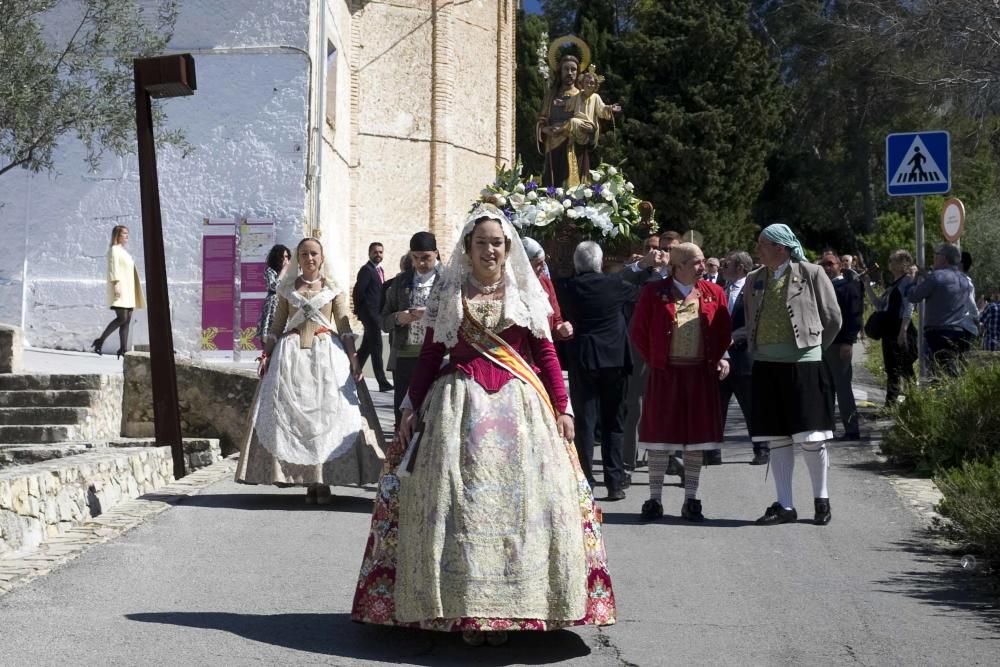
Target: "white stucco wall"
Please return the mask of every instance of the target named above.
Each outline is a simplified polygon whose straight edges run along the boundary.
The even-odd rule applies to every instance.
[[[171,127],[182,128],[195,151],[183,160],[177,150],[163,149],[157,155],[175,346],[181,352],[195,352],[199,342],[201,303],[201,220],[206,217],[272,217],[279,220],[278,240],[289,245],[302,236],[306,212],[305,176],[307,144],[309,3],[299,0],[186,0],[183,4],[171,50],[195,52],[198,88],[194,96],[162,101]],[[130,248],[144,276],[137,167],[134,157],[106,159],[97,173],[88,173],[80,144],[68,139],[60,145],[56,173],[31,176],[18,170],[0,177],[0,233],[9,246],[0,259],[0,320],[20,324],[23,316],[26,340],[35,346],[82,350],[99,334],[111,316],[105,304],[105,257],[112,225],[127,224],[131,232]],[[132,344],[147,342],[144,312],[137,311]],[[27,275],[23,315],[21,308],[21,277],[25,266]],[[107,341],[105,351],[117,350],[116,335]]]

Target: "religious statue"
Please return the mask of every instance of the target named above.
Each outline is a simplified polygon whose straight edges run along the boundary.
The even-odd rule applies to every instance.
[[[590,64],[590,51],[586,43],[573,35],[554,40],[549,50],[550,71],[554,72],[553,82],[546,94],[537,126],[537,141],[544,146],[545,160],[542,177],[543,186],[570,187],[586,182],[590,169],[590,150],[596,147],[600,132],[599,120],[613,118],[612,114],[622,111],[619,104],[606,105],[597,92],[603,78],[597,74],[596,67]],[[573,43],[580,49],[582,59],[570,54],[564,55],[557,64],[555,59],[559,47],[568,42]]]

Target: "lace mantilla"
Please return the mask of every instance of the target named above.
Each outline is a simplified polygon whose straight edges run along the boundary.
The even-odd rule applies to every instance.
[[[475,222],[482,218],[490,218],[500,223],[505,237],[512,242],[504,264],[504,315],[511,323],[528,328],[537,338],[551,340],[548,318],[552,311],[548,298],[532,268],[520,238],[506,216],[492,204],[481,204],[470,213],[458,237],[458,241],[447,265],[432,290],[423,324],[434,327],[434,340],[450,348],[457,344],[459,328],[463,317],[462,297],[464,288],[472,274],[471,262],[464,245],[464,238],[472,232]]]

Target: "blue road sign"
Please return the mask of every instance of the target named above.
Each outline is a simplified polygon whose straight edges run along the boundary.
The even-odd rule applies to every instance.
[[[944,130],[910,133],[896,133],[886,136],[886,189],[889,196],[910,196],[948,193],[951,188],[950,159],[950,134]]]

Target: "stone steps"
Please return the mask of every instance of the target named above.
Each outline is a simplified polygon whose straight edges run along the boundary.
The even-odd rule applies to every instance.
[[[22,389],[20,390],[0,390],[0,407],[80,407],[89,408],[95,404],[101,394],[98,390],[86,389],[55,390],[47,389]]]
[[[35,444],[12,445],[8,444],[0,445],[0,470],[16,465],[27,465],[84,453],[92,449],[89,445],[81,443]]]
[[[78,437],[78,428],[74,425],[61,424],[63,425],[0,425],[0,443],[9,444],[24,444],[35,443],[44,444],[59,443],[73,440]]]
[[[2,407],[0,411],[0,425],[45,425],[78,424],[86,420],[88,413],[87,408],[81,407]]]
[[[0,391],[41,390],[99,390],[105,385],[104,378],[100,375],[71,375],[65,374],[41,375],[19,374],[0,374]]]

